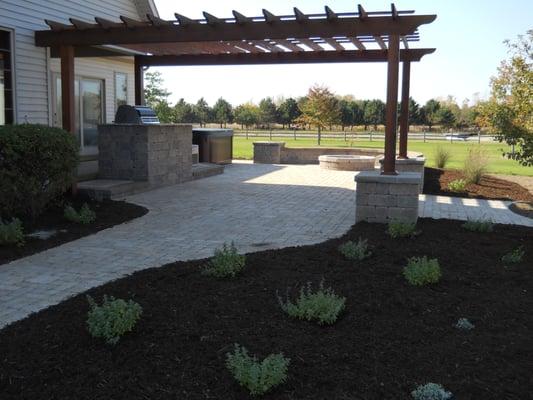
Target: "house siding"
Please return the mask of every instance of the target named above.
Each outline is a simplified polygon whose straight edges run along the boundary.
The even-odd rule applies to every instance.
[[[140,19],[137,4],[131,0],[39,0],[0,0],[0,28],[12,29],[14,46],[13,51],[14,55],[15,121],[19,123],[26,122],[48,124],[52,123],[51,96],[51,72],[60,72],[58,60],[49,58],[47,49],[34,46],[34,31],[48,29],[44,19],[67,23],[69,17],[92,22],[95,16],[117,21],[120,15]],[[105,80],[106,122],[112,121],[114,114],[114,72],[123,72],[128,74],[128,100],[132,105],[134,100],[133,87],[133,59],[124,57],[98,58],[76,59],[76,75],[97,78]]]

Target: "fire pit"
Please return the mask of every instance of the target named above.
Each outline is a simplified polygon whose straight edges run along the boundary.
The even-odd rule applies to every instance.
[[[376,157],[372,156],[354,155],[323,155],[318,157],[319,163],[321,168],[333,170],[355,171],[374,170]]]

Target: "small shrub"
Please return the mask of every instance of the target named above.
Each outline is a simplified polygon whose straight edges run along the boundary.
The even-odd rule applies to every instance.
[[[406,267],[404,267],[404,275],[410,284],[417,286],[420,286],[438,282],[441,276],[441,270],[437,259],[429,259],[425,256],[423,257],[413,257],[409,259]]]
[[[447,400],[452,398],[453,394],[445,390],[441,385],[433,383],[426,383],[428,384],[418,386],[416,389],[411,392],[411,394],[414,400]]]
[[[418,232],[416,230],[416,223],[410,223],[398,221],[391,221],[388,225],[388,233],[392,238],[409,237],[415,236]]]
[[[366,240],[359,238],[358,242],[349,241],[339,246],[339,252],[345,257],[350,260],[360,261],[364,259],[370,257],[371,253],[368,249],[368,245]]]
[[[471,330],[475,328],[475,325],[470,322],[467,318],[459,318],[455,326],[457,329],[466,330]]]
[[[240,385],[246,388],[252,396],[262,395],[274,387],[286,381],[288,366],[291,360],[284,357],[282,353],[276,354],[271,354],[260,362],[254,357],[249,356],[245,348],[236,344],[233,353],[227,353],[226,358],[226,366]]]
[[[483,233],[487,232],[491,232],[493,231],[494,225],[491,220],[469,220],[463,224],[462,227],[467,230],[474,232],[481,232]]]
[[[473,147],[468,150],[467,156],[464,162],[464,168],[463,172],[467,183],[479,184],[482,177],[486,174],[487,170],[488,162],[488,158],[486,152],[480,147]]]
[[[127,301],[110,297],[104,296],[103,302],[101,306],[97,305],[91,297],[87,296],[88,301],[91,308],[88,313],[87,323],[89,332],[93,337],[103,338],[109,344],[116,344],[125,333],[132,330],[140,318],[142,313],[142,309],[140,305],[131,300]]]
[[[22,224],[19,219],[15,218],[10,223],[5,223],[0,220],[0,246],[5,245],[13,245],[22,246],[24,243],[24,236]]]
[[[506,254],[501,257],[501,261],[505,264],[512,264],[521,262],[525,253],[525,252],[522,246],[519,247]]]
[[[467,183],[466,180],[462,179],[458,179],[451,181],[448,185],[448,189],[454,192],[465,192]]]
[[[437,168],[444,169],[451,157],[451,153],[448,149],[441,145],[437,145],[435,149],[435,161]]]
[[[216,249],[212,258],[204,269],[204,274],[220,278],[232,278],[241,273],[245,266],[245,256],[238,253],[237,249],[233,242],[229,246],[224,242],[222,249]]]
[[[282,309],[291,317],[309,321],[314,320],[320,325],[330,325],[334,323],[344,308],[346,299],[335,294],[331,288],[324,288],[322,280],[317,291],[313,291],[310,283],[300,289],[300,294],[294,304],[288,297],[285,303],[278,295],[278,300]]]
[[[22,124],[0,126],[0,218],[12,218],[16,216],[22,218],[35,218],[45,210],[53,201],[61,196],[72,184],[75,180],[75,170],[78,160],[79,147],[74,135],[61,129],[40,125]]]
[[[73,207],[69,205],[65,207],[64,212],[64,216],[68,221],[72,222],[86,225],[92,223],[96,218],[95,212],[91,210],[89,206],[85,202],[78,213]]]

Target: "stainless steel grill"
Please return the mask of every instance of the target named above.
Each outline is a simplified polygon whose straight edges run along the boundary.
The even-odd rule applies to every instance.
[[[115,116],[115,123],[120,124],[159,124],[160,122],[155,112],[152,108],[145,106],[135,105],[137,106],[125,105],[119,106]]]

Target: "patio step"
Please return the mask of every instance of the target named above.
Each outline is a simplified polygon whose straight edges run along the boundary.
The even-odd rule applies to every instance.
[[[224,173],[224,165],[215,164],[211,163],[198,163],[192,165],[192,174],[193,180],[201,179],[204,178]]]
[[[127,180],[94,179],[94,180],[79,182],[77,187],[79,193],[97,201],[101,201],[107,199],[113,199],[145,191],[150,188],[148,182],[143,182]]]

